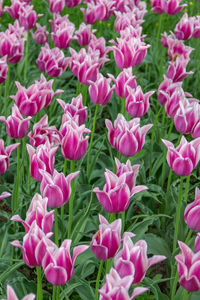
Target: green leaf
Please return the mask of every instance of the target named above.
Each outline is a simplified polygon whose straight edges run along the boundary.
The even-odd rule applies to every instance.
[[[145,239],[148,245],[148,253],[150,253],[156,255],[163,255],[170,259],[171,255],[171,251],[166,241],[162,238],[155,235],[155,234],[150,233],[145,235]]]

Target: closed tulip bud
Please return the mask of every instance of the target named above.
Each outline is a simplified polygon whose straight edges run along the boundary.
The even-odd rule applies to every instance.
[[[123,249],[120,251],[118,253],[115,257],[114,262],[114,266],[121,278],[132,275],[132,284],[137,284],[141,282],[145,275],[149,267],[150,267],[155,264],[159,263],[166,259],[166,257],[164,256],[159,255],[155,255],[150,258],[147,257],[147,244],[144,240],[140,240],[134,244],[130,238],[130,237],[126,236],[123,241]]]
[[[60,207],[68,201],[70,197],[71,191],[71,181],[75,179],[78,175],[79,171],[72,173],[65,177],[63,173],[58,173],[55,169],[52,176],[48,173],[42,170],[39,172],[43,175],[42,180],[40,187],[41,193],[43,197],[47,197],[48,199],[48,206],[54,208]]]
[[[100,223],[98,232],[93,236],[90,246],[93,252],[98,259],[106,260],[110,258],[114,257],[120,246],[121,242],[121,219],[116,220],[110,224],[108,222],[103,216],[99,214],[99,221]]]
[[[9,158],[11,154],[20,144],[21,143],[18,143],[8,146],[5,148],[4,147],[4,142],[1,138],[0,141],[0,174],[1,174],[5,173],[9,166]]]
[[[186,6],[187,6],[186,4],[180,5],[178,4],[182,1],[180,0],[167,0],[169,1],[164,1],[164,6],[163,4],[164,10],[167,14],[173,15],[177,14]]]
[[[133,117],[140,117],[147,113],[147,112],[149,108],[149,99],[152,94],[153,96],[154,91],[149,92],[145,94],[144,95],[140,86],[139,86],[134,90],[128,87],[128,91],[129,93],[126,99],[126,111]]]
[[[60,144],[60,136],[58,131],[55,126],[49,126],[48,123],[48,116],[46,115],[44,115],[40,121],[34,124],[32,134],[31,131],[28,135],[30,143],[33,147],[37,147],[42,144],[44,144],[48,141],[52,147]]]
[[[29,231],[32,224],[35,221],[39,228],[46,234],[52,230],[53,223],[54,217],[54,210],[53,210],[49,212],[47,210],[47,205],[48,199],[46,198],[42,198],[39,194],[35,194],[35,195],[32,200],[28,210],[26,214],[26,219],[24,220],[23,221],[19,215],[14,215],[11,219],[12,221],[21,222],[25,229],[26,234]]]
[[[2,116],[0,117],[0,121],[4,123],[6,126],[6,131],[9,137],[10,136],[12,138],[20,139],[24,137],[27,133],[29,128],[29,122],[31,118],[31,117],[24,119],[23,118],[17,106],[14,103],[14,106],[12,108],[12,115],[7,118],[7,121],[4,116]]]
[[[187,206],[184,213],[184,219],[188,227],[193,230],[200,231],[200,191],[196,186],[195,193],[195,198],[194,202],[191,203],[187,205]]]
[[[62,134],[61,147],[62,154],[66,159],[73,160],[80,160],[86,152],[88,147],[88,142],[89,136],[83,137],[83,133],[84,134],[92,132],[89,129],[85,128],[85,125],[78,126],[76,122],[72,119],[61,125],[60,133]]]
[[[174,148],[174,146],[171,142],[162,139],[163,144],[167,147],[168,150],[167,155],[167,161],[169,165],[169,166],[177,175],[182,176],[188,176],[198,164],[200,157],[200,138],[198,138],[188,143],[184,136],[181,139],[180,143],[177,148]]]
[[[36,62],[39,68],[42,72],[46,72],[49,76],[53,77],[57,77],[61,75],[66,69],[70,60],[70,58],[65,57],[63,52],[58,48],[56,48],[50,49],[48,44],[46,43],[44,47],[42,47]]]
[[[108,75],[114,82],[115,92],[118,97],[125,98],[129,95],[128,88],[129,87],[133,89],[136,89],[137,85],[136,80],[136,76],[132,76],[132,68],[128,68],[126,69],[125,69],[120,73],[116,79],[115,78],[112,74],[108,74]]]
[[[83,1],[81,0],[65,0],[65,5],[70,8],[77,6]]]
[[[179,275],[179,284],[185,288],[183,289],[185,289],[190,292],[194,292],[200,290],[200,276],[199,272],[200,262],[200,251],[196,253],[193,253],[193,252],[187,245],[180,241],[178,242],[179,246],[182,252],[182,253],[175,256],[175,258],[178,264],[177,267]]]
[[[68,281],[70,280],[73,275],[74,271],[74,264],[77,256],[81,254],[83,252],[88,249],[88,246],[81,245],[74,248],[72,259],[70,253],[71,240],[65,239],[67,240],[64,240],[60,248],[58,248],[55,244],[50,246],[51,247],[46,246],[46,253],[44,257],[42,262],[42,266],[44,270],[45,275],[48,281],[54,285],[63,285]]]
[[[132,156],[141,151],[142,147],[144,146],[145,140],[145,136],[148,131],[152,126],[152,124],[146,125],[140,128],[140,119],[138,118],[133,119],[130,121],[126,121],[123,115],[122,114],[118,114],[117,118],[114,122],[114,129],[110,120],[106,119],[105,123],[108,130],[108,138],[111,145],[114,148],[122,154],[122,155],[127,156]]]
[[[44,44],[48,42],[48,34],[49,34],[47,30],[46,31],[46,26],[39,26],[41,25],[37,23],[36,25],[37,29],[33,35],[33,37],[35,40],[37,44]]]
[[[105,78],[102,74],[98,73],[97,78],[98,79],[94,82],[88,82],[90,83],[89,90],[90,100],[91,98],[92,103],[100,105],[106,105],[109,101],[112,96],[112,95],[114,88],[114,87],[110,88],[111,79],[107,78]]]
[[[7,284],[7,296],[7,300],[18,300],[18,298],[15,293],[13,289],[10,285]],[[22,298],[22,300],[33,300],[35,299],[35,295],[31,293],[32,294],[29,294]],[[6,300],[6,299],[2,299],[5,300]]]
[[[7,57],[6,55],[1,58],[0,59],[0,84],[4,82],[7,78],[8,65],[7,64]]]
[[[49,8],[52,13],[61,13],[63,10],[65,6],[65,0],[48,0],[49,2]]]
[[[77,97],[73,98],[72,99],[71,103],[66,103],[62,100],[61,99],[57,99],[58,102],[62,108],[64,112],[64,114],[69,113],[72,118],[76,116],[78,116],[78,124],[79,126],[85,123],[85,121],[87,117],[87,107],[85,106],[83,106],[82,99],[82,94],[79,94]]]
[[[110,272],[106,276],[106,282],[103,286],[99,291],[100,296],[99,300],[131,300],[147,291],[148,289],[149,288],[138,287],[134,289],[131,297],[129,297],[128,291],[131,286],[132,280],[132,276],[127,276],[123,278],[121,278],[117,271],[113,268],[111,268]]]
[[[194,23],[194,19],[192,18],[188,18],[188,17],[187,13],[185,13],[177,24],[174,31],[175,34],[177,39],[182,40],[187,40],[191,38],[193,33]]]
[[[27,150],[29,155],[30,161],[30,172],[32,177],[39,182],[42,181],[42,176],[40,172],[40,170],[44,170],[50,174],[53,174],[54,168],[54,164],[55,160],[54,156],[58,148],[59,147],[55,147],[51,148],[49,143],[48,141],[43,145],[38,146],[36,150],[30,145],[27,144]]]

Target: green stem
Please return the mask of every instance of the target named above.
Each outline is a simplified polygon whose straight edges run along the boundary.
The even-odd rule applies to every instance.
[[[59,300],[60,290],[60,286],[57,286],[56,293],[56,300]]]
[[[75,181],[73,180],[71,184],[71,194],[69,202],[69,213],[68,230],[68,236],[67,234],[68,239],[70,238],[71,234],[72,219],[73,209],[73,205],[75,189]],[[70,173],[73,173],[75,169],[75,163],[72,159],[71,162],[70,169]]]
[[[21,145],[20,144],[17,148],[17,171],[15,185],[14,191],[15,191],[13,195],[13,209],[15,212],[18,208],[18,198],[19,188],[20,182],[19,184],[20,178],[20,149]],[[20,142],[20,140],[17,141]]]
[[[24,73],[24,80],[26,83],[27,78],[28,64],[28,59],[29,45],[29,30],[27,30],[27,38],[26,45],[25,54],[25,58]]]
[[[124,233],[125,225],[125,217],[126,219],[125,210],[124,213],[123,211],[121,215],[122,219],[122,235]]]
[[[171,295],[171,300],[174,300],[175,292],[176,292],[176,288],[179,276],[178,273],[177,269],[176,271],[176,274],[174,279],[173,282],[172,290]]]
[[[182,191],[184,178],[183,176],[181,177],[179,193],[178,204],[176,215],[175,230],[174,234],[173,247],[173,253],[175,252],[176,248],[177,240],[178,236],[178,232],[180,219],[181,206],[182,200]]]
[[[151,137],[150,152],[150,166],[149,173],[151,177],[152,169],[152,162],[153,148],[154,142],[155,130],[158,120],[158,119],[160,115],[162,110],[164,110],[164,108],[165,107],[161,106],[157,114],[154,122],[153,129]]]
[[[188,291],[186,289],[185,291],[183,300],[186,300],[188,295]]]
[[[124,97],[122,100],[122,111],[121,111],[123,116],[125,117],[126,107],[126,100]]]
[[[89,182],[89,173],[90,159],[90,155],[92,147],[92,144],[93,142],[95,129],[97,116],[98,112],[99,105],[96,105],[95,112],[93,120],[93,123],[91,137],[88,151],[87,162],[87,176]]]
[[[186,181],[185,194],[184,199],[187,204],[187,202],[188,195],[190,184],[190,179],[191,175],[192,174],[188,175]]]
[[[0,86],[0,105],[2,111],[2,95],[3,87],[3,83],[1,83]]]
[[[166,160],[167,148],[165,147],[163,158],[163,163],[162,168],[161,185],[163,188],[164,184],[165,174]],[[171,139],[170,138],[174,123],[174,122],[172,119],[170,126],[167,137],[167,140]]]
[[[26,153],[26,137],[24,137],[22,141],[22,162],[21,171],[22,185],[24,181],[24,165]]]
[[[95,296],[95,300],[98,300],[98,292],[100,281],[102,271],[104,262],[102,259],[101,261],[98,272],[96,281]]]
[[[5,94],[4,101],[4,114],[5,118],[7,118],[7,114],[8,102],[9,89],[10,79],[10,69],[11,67],[9,63],[8,64],[7,79],[6,78],[5,85],[5,91],[4,96]]]
[[[64,205],[62,205],[61,208],[61,222],[63,226],[64,218]],[[64,164],[63,171],[63,173],[66,177],[67,163],[67,159],[65,159]]]
[[[170,169],[169,173],[167,186],[166,199],[165,211],[167,214],[168,210],[168,207],[169,193],[171,185],[172,174],[172,170]]]
[[[188,300],[191,300],[192,296],[192,292],[190,292],[188,298]]]
[[[193,230],[190,229],[187,236],[186,241],[185,239],[185,244],[187,244],[188,243],[193,231]]]
[[[42,268],[40,267],[36,267],[37,273],[37,300],[41,300],[43,299],[42,284]]]
[[[82,98],[83,102],[83,106],[86,106],[87,102],[87,96],[88,86],[87,85],[83,85],[82,83],[81,88]]]
[[[59,209],[55,208],[55,214],[54,212],[55,222],[55,242],[57,246],[59,246],[58,235],[58,210]]]
[[[81,90],[81,86],[79,81],[77,81],[76,97],[77,96],[80,94]]]

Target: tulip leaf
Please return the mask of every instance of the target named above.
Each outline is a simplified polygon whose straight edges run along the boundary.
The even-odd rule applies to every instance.
[[[170,259],[171,256],[171,251],[169,247],[167,242],[162,238],[155,235],[155,234],[150,233],[145,235],[145,239],[148,245],[148,253],[156,255],[163,255]]]

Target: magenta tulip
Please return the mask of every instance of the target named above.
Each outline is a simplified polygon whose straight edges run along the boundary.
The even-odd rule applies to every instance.
[[[21,143],[16,143],[12,145],[8,146],[5,149],[4,146],[4,142],[1,138],[0,140],[0,174],[1,174],[5,173],[9,166],[9,158],[11,154],[20,144]]]

